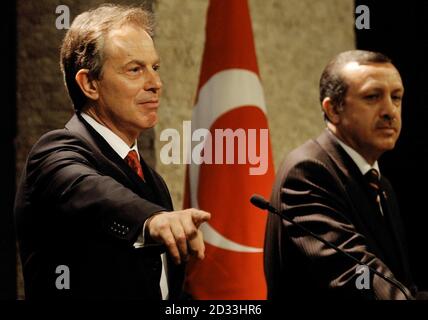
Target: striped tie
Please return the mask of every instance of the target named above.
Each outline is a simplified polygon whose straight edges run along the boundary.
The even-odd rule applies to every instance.
[[[381,209],[381,191],[379,175],[378,171],[375,169],[371,169],[364,175],[368,183],[369,189],[369,191],[371,195],[372,200],[374,200]]]
[[[135,150],[131,150],[125,158],[125,162],[133,169],[142,180],[144,180],[144,176],[143,172],[142,167],[138,158],[137,152]]]

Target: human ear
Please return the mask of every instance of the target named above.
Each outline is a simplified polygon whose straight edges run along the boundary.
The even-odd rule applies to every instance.
[[[322,102],[322,108],[326,116],[331,123],[337,125],[340,121],[340,114],[342,109],[343,108],[334,104],[333,103],[330,97],[326,97]]]
[[[85,96],[92,100],[97,100],[99,97],[98,86],[96,81],[92,79],[91,78],[88,69],[80,69],[77,73],[75,77],[75,79]]]

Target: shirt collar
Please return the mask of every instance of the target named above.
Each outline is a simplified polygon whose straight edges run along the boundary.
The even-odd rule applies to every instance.
[[[103,137],[106,141],[119,156],[123,159],[126,157],[131,150],[135,150],[137,153],[139,159],[139,154],[137,145],[137,141],[136,139],[131,149],[126,142],[121,139],[121,138],[108,128],[98,122],[89,115],[83,112],[82,111],[81,115],[88,124]]]
[[[374,169],[379,173],[379,178],[381,173],[379,168],[378,161],[375,161],[375,162],[372,167],[359,153],[339,139],[335,134],[329,131],[334,138],[351,158],[358,167],[362,174],[365,175],[369,170]]]

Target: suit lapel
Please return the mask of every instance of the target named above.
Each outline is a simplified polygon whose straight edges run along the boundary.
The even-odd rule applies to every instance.
[[[320,146],[326,151],[336,168],[331,168],[333,172],[337,172],[345,190],[345,194],[349,199],[348,203],[351,207],[351,211],[346,215],[351,218],[357,230],[363,234],[367,235],[366,240],[369,246],[379,258],[384,259],[385,248],[388,248],[391,244],[387,237],[380,236],[379,230],[384,227],[384,221],[375,203],[371,201],[368,196],[368,192],[365,179],[358,167],[352,159],[334,138],[331,133],[326,130],[317,140]]]
[[[75,114],[64,127],[72,132],[87,144],[94,157],[97,161],[97,168],[103,172],[107,173],[123,184],[129,186],[130,182],[129,178],[122,169],[119,162],[117,161],[116,157],[120,158],[102,137],[81,117]]]
[[[146,163],[142,157],[140,157],[141,161],[140,162],[144,171],[147,184],[151,185],[153,190],[156,195],[156,198],[159,199],[160,204],[169,210],[173,210],[173,207],[169,191],[166,185],[161,177],[150,167]],[[146,184],[135,174],[137,178],[138,182],[142,188],[146,188]]]
[[[140,157],[140,162],[143,168],[146,181],[145,183],[110,146],[105,139],[84,120],[79,114],[75,114],[66,125],[66,129],[71,131],[87,143],[97,160],[97,165],[102,171],[111,176],[143,198],[155,203],[169,210],[174,210],[168,189],[163,180],[153,169],[146,164],[142,157]],[[168,266],[167,268],[170,297],[177,298],[183,282],[184,272],[183,266],[176,266],[168,258]]]
[[[69,130],[78,136],[89,145],[97,161],[97,166],[105,173],[112,176],[118,181],[135,192],[143,198],[156,203],[167,208],[172,208],[169,194],[165,185],[158,180],[162,179],[141,159],[141,163],[147,179],[151,182],[156,196],[154,197],[148,186],[141,179],[126,163],[111,147],[104,138],[83,119],[79,114],[75,114],[65,126]]]
[[[367,186],[363,175],[355,163],[331,135],[333,134],[326,130],[317,140],[318,144],[326,151],[336,168],[331,168],[333,172],[338,172],[339,178],[343,183],[346,196],[349,197],[352,208],[350,215],[355,224],[356,230],[361,230],[363,234],[367,235],[366,240],[368,245],[380,259],[386,260],[386,255],[388,255],[391,266],[395,270],[399,270],[406,277],[411,273],[407,262],[407,252],[404,243],[404,233],[400,224],[401,218],[399,214],[395,196],[391,187],[385,178],[381,178],[381,186],[386,192],[388,199],[384,203],[384,217],[381,216],[374,202],[369,201]]]
[[[385,217],[385,221],[388,225],[391,231],[395,244],[395,248],[397,252],[401,259],[396,263],[402,262],[401,267],[405,272],[405,274],[409,274],[410,272],[408,265],[404,262],[408,261],[407,253],[404,241],[404,232],[403,228],[401,224],[401,218],[398,211],[398,204],[395,203],[395,197],[393,193],[392,189],[388,182],[382,177],[381,182],[382,189],[385,190],[384,195],[386,201],[382,201],[386,210]]]

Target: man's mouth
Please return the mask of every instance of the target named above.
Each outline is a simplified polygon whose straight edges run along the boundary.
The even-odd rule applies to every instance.
[[[397,128],[396,128],[392,126],[379,126],[378,125],[377,130],[379,130],[389,133],[395,133],[397,132]]]
[[[151,99],[153,100],[141,101],[143,102],[138,102],[138,105],[140,105],[144,107],[144,108],[151,109],[157,109],[159,106],[159,100],[157,99]]]

